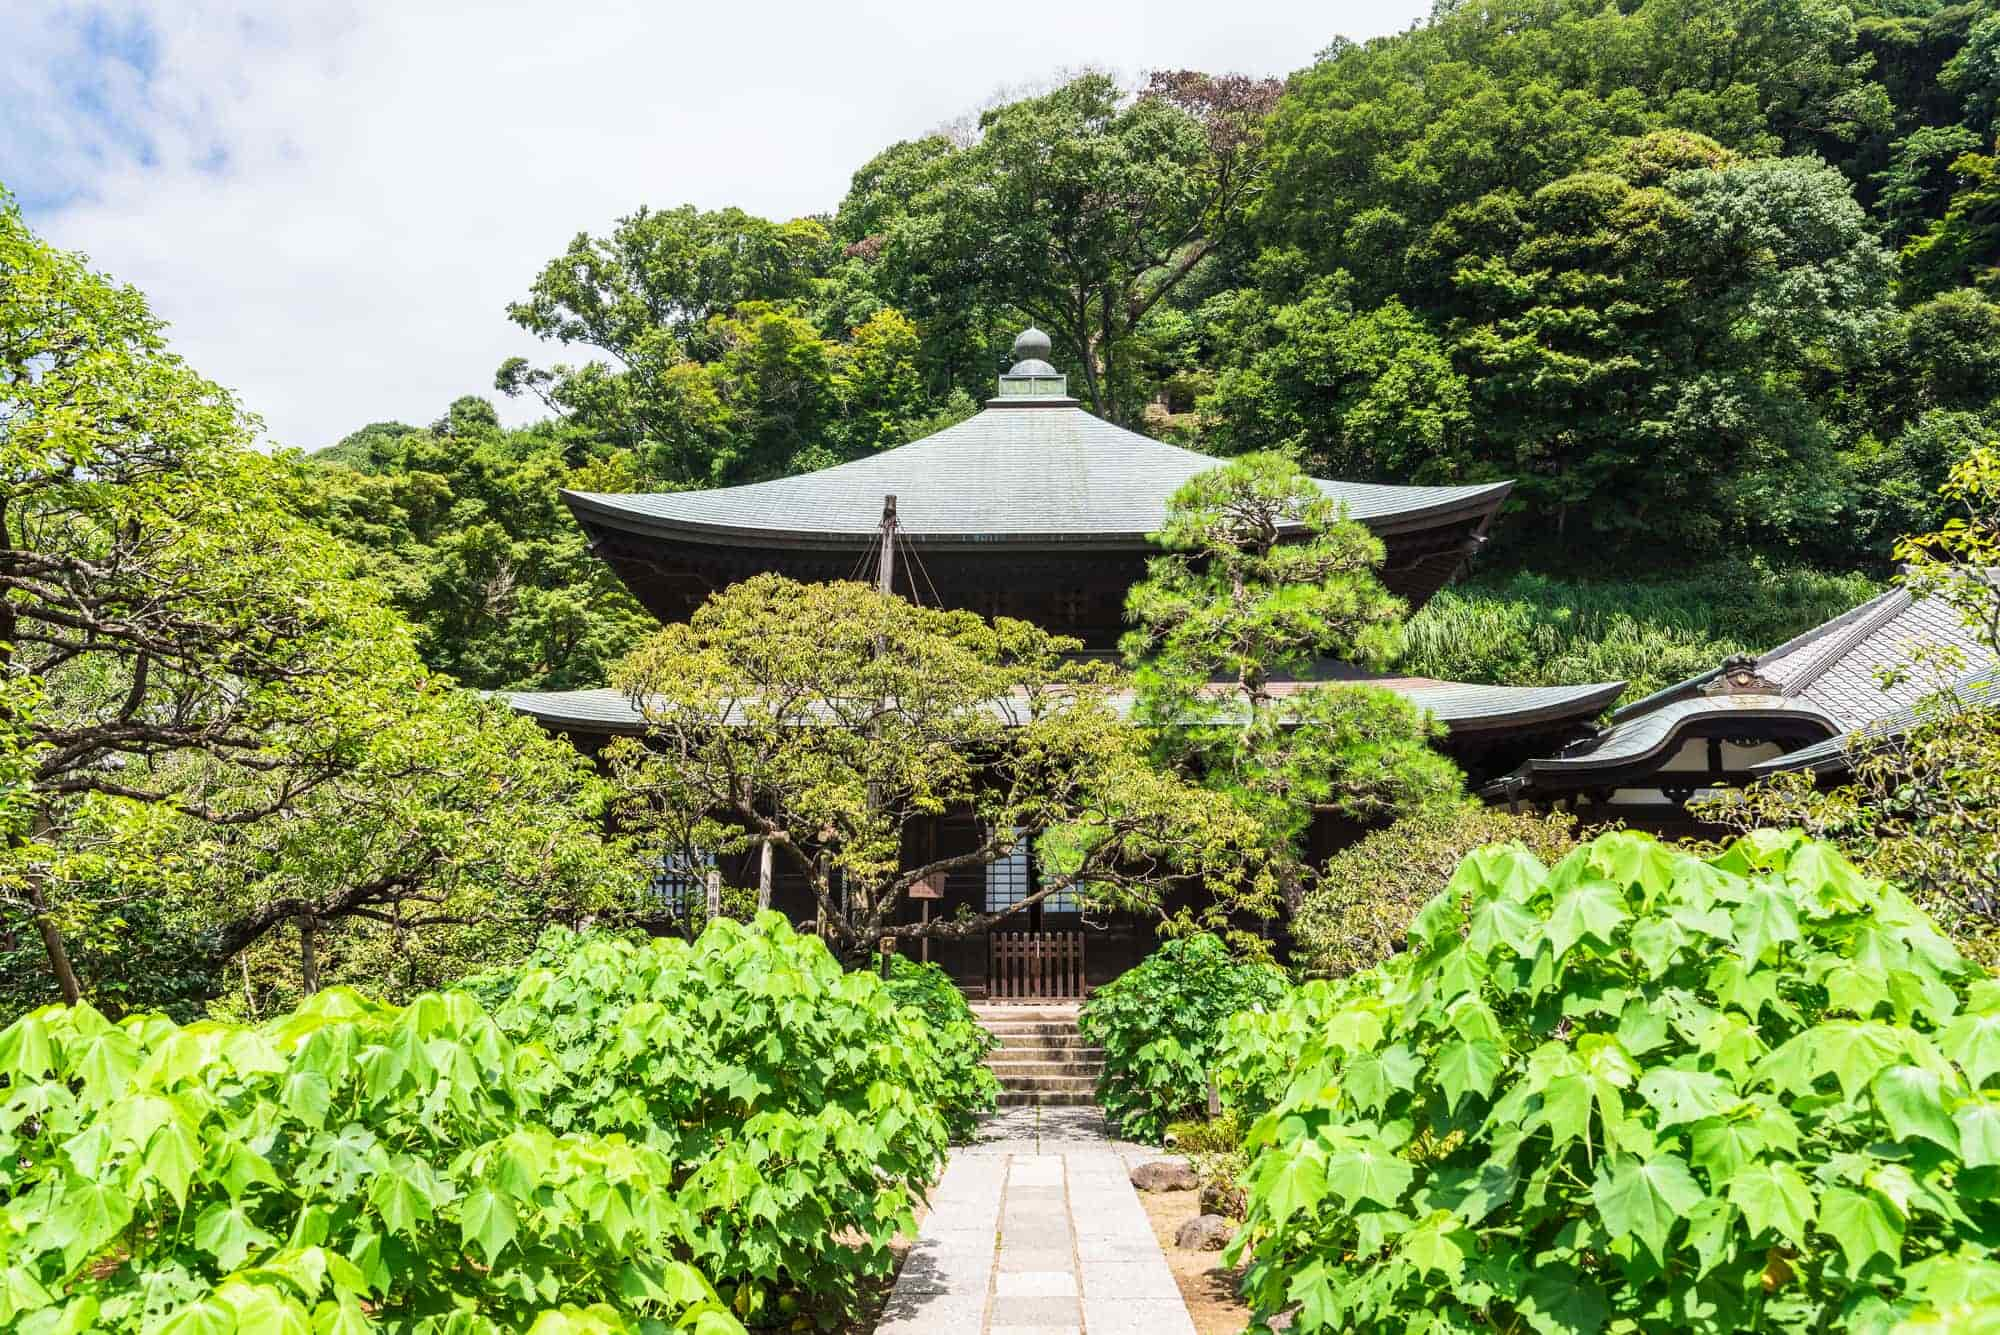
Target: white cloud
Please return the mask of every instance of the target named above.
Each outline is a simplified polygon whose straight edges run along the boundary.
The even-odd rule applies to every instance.
[[[372,419],[431,420],[456,394],[488,391],[492,370],[508,354],[552,355],[506,321],[502,308],[577,230],[599,231],[637,205],[739,206],[778,218],[834,207],[854,169],[881,147],[949,120],[1000,88],[1085,63],[1129,72],[1173,66],[1279,74],[1304,65],[1336,32],[1359,38],[1408,26],[1428,0],[1260,0],[1224,6],[1165,0],[1047,6],[882,0],[857,4],[685,3],[367,0],[275,6],[205,0],[115,0],[83,38],[67,0],[29,0],[29,14],[0,21],[11,47],[0,95],[0,182],[26,176],[74,193],[28,209],[38,231],[148,292],[191,363],[238,392],[280,443],[319,446]],[[74,103],[79,82],[92,88],[87,110]]]

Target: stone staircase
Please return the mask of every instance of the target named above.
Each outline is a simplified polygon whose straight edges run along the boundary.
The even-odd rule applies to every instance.
[[[1081,1106],[1095,1103],[1095,1084],[1103,1066],[1103,1049],[1088,1046],[1079,1031],[1076,1005],[977,1003],[973,1008],[978,1022],[1000,1041],[986,1059],[1001,1084],[1000,1106]]]

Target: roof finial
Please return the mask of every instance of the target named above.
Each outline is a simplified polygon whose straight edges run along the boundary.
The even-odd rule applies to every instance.
[[[1049,335],[1031,326],[1018,335],[1013,344],[1014,365],[999,378],[999,397],[988,405],[997,406],[1008,404],[1073,406],[1075,401],[1068,397],[1066,377],[1046,360],[1052,345]]]

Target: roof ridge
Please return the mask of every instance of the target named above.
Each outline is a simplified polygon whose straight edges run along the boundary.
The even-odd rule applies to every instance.
[[[1786,697],[1797,697],[1877,630],[1893,621],[1915,603],[1907,588],[1899,585],[1860,605],[1843,616],[1757,659],[1759,667],[1792,651],[1793,643],[1803,648],[1836,631],[1840,634],[1817,653],[1800,675],[1783,683],[1782,694]]]

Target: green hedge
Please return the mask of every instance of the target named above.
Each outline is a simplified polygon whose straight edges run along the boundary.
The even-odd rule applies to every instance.
[[[1931,922],[1899,893],[1861,875],[1830,845],[1767,830],[1706,858],[1622,831],[1583,844],[1551,870],[1518,846],[1476,851],[1413,923],[1410,952],[1350,981],[1305,987],[1273,1015],[1236,1020],[1224,1078],[1245,1107],[1273,1104],[1251,1129],[1248,1221],[1227,1259],[1249,1261],[1245,1290],[1260,1319],[1297,1305],[1296,1331],[1865,1331],[2000,1328],[2000,1264],[1986,1258],[2000,1228],[2000,983],[1973,973]]]

